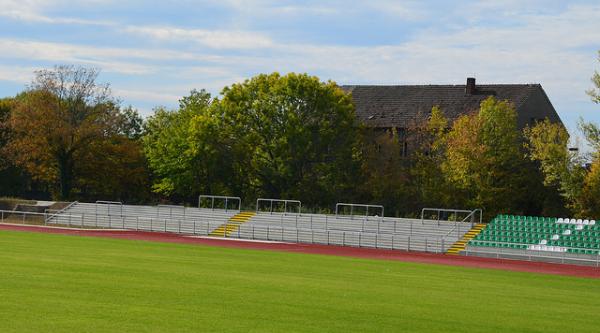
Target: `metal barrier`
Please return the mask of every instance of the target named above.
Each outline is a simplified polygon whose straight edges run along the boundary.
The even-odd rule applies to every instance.
[[[266,198],[258,198],[256,204],[256,212],[257,214],[261,212],[260,209],[260,203],[263,202],[267,202],[270,204],[269,207],[269,211],[267,211],[271,214],[276,213],[283,213],[283,215],[287,215],[288,213],[288,209],[289,205],[287,204],[293,204],[297,205],[298,209],[298,212],[293,214],[301,215],[302,205],[301,201],[297,200],[272,199]],[[280,212],[274,211],[274,207],[273,204],[276,203],[283,203],[283,212]]]
[[[467,219],[471,219],[470,223],[473,225],[474,223],[475,214],[479,212],[479,223],[482,223],[482,209],[477,208],[472,210],[451,209],[439,208],[423,208],[421,212],[421,222],[424,223],[425,217],[425,212],[435,212],[437,216],[436,220],[437,220],[439,226],[440,221],[450,221],[448,220],[444,220],[440,219],[440,213],[453,213],[452,216],[455,219],[451,222],[468,222]],[[456,213],[469,213],[466,217],[459,221],[458,221]]]
[[[112,215],[110,213],[110,209],[111,205],[115,205],[119,206],[119,215],[122,215],[123,207],[123,203],[118,201],[104,201],[100,200],[95,202],[96,206],[96,214],[98,214],[98,204],[100,204],[107,205],[108,211],[108,215]]]
[[[341,203],[337,203],[336,206],[335,215],[337,219],[340,216],[349,216],[352,218],[355,216],[363,216],[367,218],[372,217],[377,217],[383,220],[384,216],[384,207],[381,205],[359,204]],[[363,215],[354,215],[354,207],[360,207],[365,208],[365,214]],[[369,208],[377,208],[381,210],[381,214],[380,216],[376,215],[369,215]],[[343,215],[338,213],[340,213],[340,207],[350,207],[350,213],[349,215],[343,214]]]
[[[555,251],[536,249],[531,249],[530,246],[538,246],[538,244],[512,243],[495,241],[487,241],[477,240],[478,243],[487,244],[490,246],[468,245],[464,251],[465,255],[470,255],[486,257],[490,257],[508,259],[516,259],[534,261],[550,262],[572,264],[582,264],[600,267],[600,249],[595,249],[572,247],[555,246],[555,248],[560,248],[562,251]],[[574,250],[593,253],[587,254],[579,254],[568,252]],[[519,249],[511,248],[511,246],[520,246],[525,248]]]
[[[238,202],[237,209],[233,209],[231,210],[241,211],[241,198],[239,197],[224,196],[208,195],[200,195],[199,198],[198,204],[198,208],[203,208],[202,205],[202,201],[208,199],[210,199],[211,204],[210,209],[213,210],[215,209],[215,200],[223,200],[224,202],[224,207],[225,211],[229,211],[229,202],[232,201],[236,201]]]
[[[183,211],[183,215],[185,219],[186,210],[185,206],[171,205],[158,205],[156,206],[157,210],[157,217],[159,217],[161,208],[170,210],[169,211],[169,216],[172,217],[173,213],[173,209],[175,209]]]
[[[56,210],[54,209],[45,209],[44,213],[46,214],[48,213],[52,211],[54,211],[48,218],[47,214],[45,217],[45,219],[51,219],[55,214],[59,214],[63,213],[75,205],[79,203],[78,201],[73,201],[75,202],[72,202],[65,207],[61,209]]]

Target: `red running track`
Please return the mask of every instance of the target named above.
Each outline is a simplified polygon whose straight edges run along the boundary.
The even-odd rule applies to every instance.
[[[205,238],[192,237],[170,233],[121,230],[95,230],[73,229],[39,226],[17,225],[0,224],[0,230],[7,230],[98,237],[138,240],[187,244],[194,244],[235,248],[266,250],[329,255],[372,259],[391,260],[420,263],[507,270],[512,271],[540,273],[593,278],[600,278],[600,269],[595,267],[514,260],[474,257],[476,256],[454,256],[439,254],[393,250],[348,247],[327,245],[246,241],[231,239]]]

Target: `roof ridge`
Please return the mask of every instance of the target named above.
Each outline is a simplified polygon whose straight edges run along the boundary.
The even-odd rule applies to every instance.
[[[467,84],[415,84],[411,85],[407,84],[408,85],[400,84],[360,84],[356,85],[340,85],[340,87],[465,87]],[[527,86],[541,86],[541,83],[501,83],[483,84],[477,83],[476,87],[483,86]]]

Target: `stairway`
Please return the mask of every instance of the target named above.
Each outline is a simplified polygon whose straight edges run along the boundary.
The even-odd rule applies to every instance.
[[[239,229],[240,225],[249,221],[255,214],[254,212],[240,212],[234,216],[229,219],[228,222],[220,226],[211,232],[210,236],[226,237],[234,233]]]
[[[446,254],[457,255],[462,251],[465,250],[466,245],[470,240],[474,238],[485,228],[486,224],[477,224],[471,228],[464,236],[452,245],[446,252]]]

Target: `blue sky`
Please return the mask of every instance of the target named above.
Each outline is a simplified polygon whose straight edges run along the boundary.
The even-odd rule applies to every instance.
[[[273,72],[304,72],[343,84],[463,84],[468,76],[475,76],[479,83],[541,83],[565,123],[571,130],[580,116],[600,123],[600,106],[593,104],[584,92],[592,87],[590,78],[594,70],[599,70],[598,53],[600,46],[600,3],[596,1],[511,0],[497,1],[397,1],[383,0],[361,1],[281,1],[259,0],[159,1],[94,0],[84,1],[22,0],[0,0],[0,96],[9,96],[21,91],[32,78],[34,70],[60,64],[73,64],[96,67],[101,70],[100,81],[111,83],[114,94],[146,115],[157,105],[175,107],[179,98],[195,88],[217,93],[225,86],[260,73]]]

